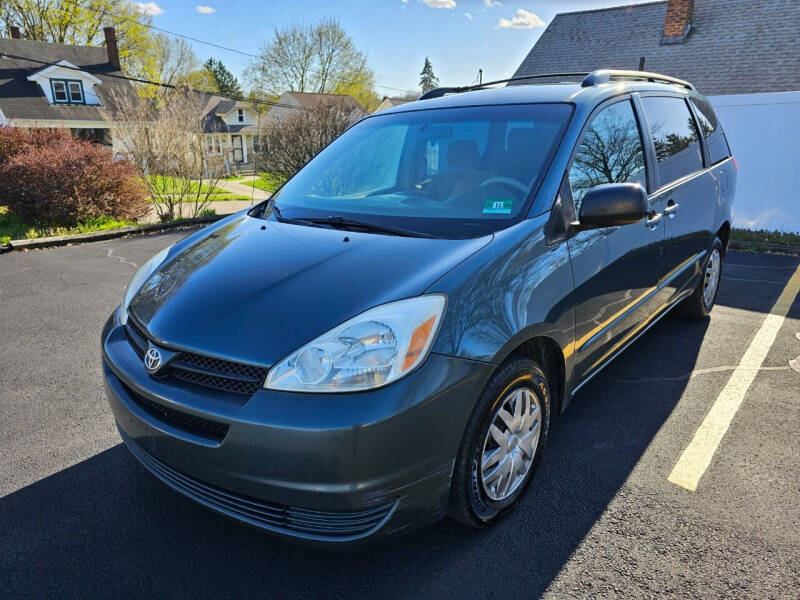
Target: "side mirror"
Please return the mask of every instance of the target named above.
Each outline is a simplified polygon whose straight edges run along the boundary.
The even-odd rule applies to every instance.
[[[578,226],[580,229],[599,228],[625,225],[639,222],[645,218],[647,210],[647,193],[641,185],[634,183],[614,183],[612,184],[602,184],[594,187],[587,192],[581,203]]]

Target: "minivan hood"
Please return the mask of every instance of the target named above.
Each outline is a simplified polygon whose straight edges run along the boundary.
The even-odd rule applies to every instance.
[[[146,328],[154,339],[164,345],[248,363],[271,365],[333,327],[370,308],[386,302],[418,295],[445,273],[488,243],[492,237],[450,240],[405,237],[353,232],[283,223],[244,216],[226,220],[176,253],[148,280],[130,304],[130,313]]]

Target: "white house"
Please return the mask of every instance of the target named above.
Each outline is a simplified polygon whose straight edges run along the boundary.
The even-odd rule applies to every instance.
[[[203,128],[205,135],[205,151],[209,157],[219,157],[224,160],[229,169],[247,173],[255,169],[255,153],[258,148],[259,135],[266,123],[266,117],[260,114],[248,103],[210,94],[204,107]]]
[[[517,70],[515,76],[550,73],[585,72],[605,68],[654,71],[688,80],[709,98],[722,123],[739,167],[733,226],[800,232],[800,197],[794,176],[800,161],[800,2],[796,0],[667,0],[659,2],[557,14]]]
[[[55,44],[21,39],[19,29],[11,26],[12,39],[0,39],[0,126],[58,128],[67,128],[80,137],[113,146],[112,124],[107,120],[115,111],[113,99],[135,92],[130,82],[119,77],[121,73],[114,28],[105,28],[106,47],[86,47]]]

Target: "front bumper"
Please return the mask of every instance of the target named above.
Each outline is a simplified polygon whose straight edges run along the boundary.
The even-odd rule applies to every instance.
[[[104,329],[102,339],[103,369],[107,396],[123,439],[137,459],[168,485],[209,508],[283,536],[339,545],[364,541],[433,522],[446,514],[453,463],[474,402],[492,372],[492,365],[432,353],[423,366],[398,382],[374,391],[340,394],[311,394],[260,390],[244,403],[195,384],[151,377],[113,316]]]

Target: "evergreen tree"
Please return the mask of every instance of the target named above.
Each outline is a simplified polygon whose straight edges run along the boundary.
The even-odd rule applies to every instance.
[[[420,75],[421,75],[420,84],[423,94],[435,88],[439,85],[439,80],[434,74],[431,62],[430,62],[428,57],[426,57],[424,65]]]
[[[217,88],[220,94],[224,95],[242,97],[243,93],[236,78],[224,65],[221,61],[210,57],[204,64],[204,68],[210,73],[214,80]]]

